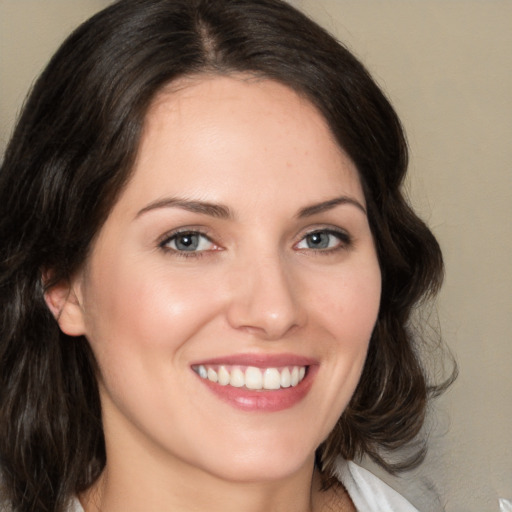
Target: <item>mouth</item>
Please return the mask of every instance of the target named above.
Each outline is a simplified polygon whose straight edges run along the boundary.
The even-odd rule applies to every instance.
[[[210,365],[202,364],[191,367],[200,377],[213,383],[217,383],[221,386],[231,386],[237,388],[244,388],[250,390],[278,390],[297,386],[305,377],[307,372],[308,366],[295,366],[273,367],[260,368],[255,366],[225,365]]]
[[[311,388],[316,373],[319,367],[318,362],[308,358],[290,355],[277,355],[271,356],[246,354],[199,362],[191,367],[200,380],[214,395],[236,408],[246,411],[272,412],[284,410],[294,406],[303,400]]]

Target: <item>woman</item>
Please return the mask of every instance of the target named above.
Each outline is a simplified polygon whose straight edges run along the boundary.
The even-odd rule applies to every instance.
[[[381,455],[413,440],[421,428],[430,388],[408,329],[412,308],[439,288],[443,262],[435,238],[408,206],[399,190],[408,164],[406,145],[397,115],[360,63],[342,46],[302,14],[278,0],[121,0],[92,18],[67,39],[36,83],[6,152],[0,178],[1,288],[1,462],[5,505],[16,511],[244,510],[248,511],[415,510],[409,503],[351,461],[366,454],[390,471],[411,467],[422,459],[423,450],[394,466]]]

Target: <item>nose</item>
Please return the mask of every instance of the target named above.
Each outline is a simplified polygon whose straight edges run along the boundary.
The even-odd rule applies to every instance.
[[[298,284],[293,278],[292,274],[278,257],[271,257],[264,260],[247,262],[237,271],[231,274],[231,298],[227,312],[228,321],[232,328],[248,332],[262,339],[269,340],[279,340],[303,325],[306,320],[306,313],[303,307]]]

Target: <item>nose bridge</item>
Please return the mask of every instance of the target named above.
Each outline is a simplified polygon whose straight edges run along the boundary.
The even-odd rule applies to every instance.
[[[278,339],[282,337],[293,328],[301,324],[303,317],[296,285],[294,282],[291,269],[276,250],[254,255],[243,262],[233,277],[232,284],[232,299],[229,306],[228,319],[232,327],[245,329],[267,339]]]

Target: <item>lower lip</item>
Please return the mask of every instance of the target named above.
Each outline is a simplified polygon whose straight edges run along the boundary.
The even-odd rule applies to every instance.
[[[224,401],[236,408],[246,411],[275,412],[287,409],[293,407],[305,398],[311,388],[317,368],[317,366],[309,366],[306,375],[302,381],[294,387],[282,388],[278,390],[250,390],[244,387],[239,388],[228,385],[224,386],[202,378],[198,376],[205,385],[215,394]]]

